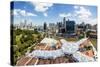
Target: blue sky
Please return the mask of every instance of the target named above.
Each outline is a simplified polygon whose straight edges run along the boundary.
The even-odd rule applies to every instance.
[[[66,17],[66,21],[68,19],[73,20],[77,23],[75,24],[78,24],[82,22],[89,23],[89,24],[93,23],[91,24],[96,24],[97,22],[97,7],[95,6],[77,5],[67,4],[48,3],[31,2],[27,1],[25,2],[23,1],[15,1],[14,4],[13,9],[10,10],[14,12],[11,14],[14,18],[14,24],[18,24],[24,20],[26,19],[27,20],[27,24],[28,23],[32,22],[34,26],[35,25],[40,25],[44,23],[44,22],[51,23],[55,23],[59,22],[63,20],[63,17]]]

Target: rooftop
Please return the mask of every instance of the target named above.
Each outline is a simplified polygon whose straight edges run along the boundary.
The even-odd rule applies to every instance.
[[[18,61],[16,65],[34,65],[45,64],[49,64],[64,63],[79,62],[86,62],[95,61],[95,60],[94,58],[96,53],[93,52],[95,52],[93,48],[92,50],[93,46],[92,46],[91,50],[87,50],[81,51],[78,49],[84,49],[84,46],[88,45],[91,46],[90,43],[90,41],[86,38],[80,40],[76,42],[70,42],[63,39],[60,40],[60,41],[50,38],[44,38],[39,44],[35,46],[35,50],[34,50],[30,53],[29,54],[24,56],[24,57],[19,60]],[[51,44],[55,44],[54,45],[52,48]],[[59,48],[57,47],[58,45],[59,47]]]

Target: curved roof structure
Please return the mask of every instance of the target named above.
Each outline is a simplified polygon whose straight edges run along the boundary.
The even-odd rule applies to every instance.
[[[63,54],[62,49],[57,49],[59,50],[46,51],[48,50],[36,50],[32,52],[33,57],[46,59],[49,59],[52,58],[50,59],[54,58],[54,59],[61,56],[64,56],[64,52]]]
[[[74,53],[73,56],[73,57],[79,61],[80,62],[88,62],[93,61],[95,60],[91,57],[89,57],[85,55],[78,51]]]
[[[49,45],[50,46],[55,46],[57,42],[57,40],[50,38],[45,38],[39,43],[45,43]]]
[[[93,57],[91,57],[86,54],[85,53],[85,52],[82,52],[78,49],[80,48],[81,50],[80,46],[83,45],[88,44],[86,45],[90,44],[86,42],[90,42],[86,39],[88,38],[84,38],[76,42],[69,42],[64,39],[62,39],[60,40],[62,45],[61,44],[61,48],[52,50],[40,49],[36,49],[31,52],[32,53],[27,54],[28,59],[28,61],[26,57],[26,61],[27,60],[26,62],[24,59],[18,62],[17,65],[21,65],[21,62],[25,62],[24,61],[27,63],[23,63],[24,65],[31,64],[42,64],[49,63],[47,64],[56,63],[61,63],[74,62],[78,62],[76,61],[81,62],[85,62],[96,61],[95,57],[94,59],[95,55],[94,56],[95,52],[92,56]],[[45,43],[44,47],[46,48],[47,45],[50,44],[49,46],[48,49],[50,48],[54,48],[53,47],[49,47],[51,46],[55,46],[57,42],[57,40],[50,38],[45,38],[39,43]],[[96,51],[90,50],[94,52]],[[44,44],[39,44],[42,45]],[[38,44],[37,46],[39,47]],[[87,52],[89,51],[85,51]]]

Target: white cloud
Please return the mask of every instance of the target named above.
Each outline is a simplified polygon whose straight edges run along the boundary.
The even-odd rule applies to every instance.
[[[90,18],[84,19],[86,20],[80,19],[78,17],[77,22],[80,23],[85,22],[87,24],[91,24],[92,25],[97,24],[97,18]]]
[[[93,18],[93,16],[90,10],[82,6],[74,6],[75,10],[74,11],[75,16],[74,14],[75,18],[77,18],[78,22],[83,22],[87,23],[92,24],[92,25],[97,23],[97,18]]]
[[[23,16],[38,16],[36,14],[29,12],[26,11],[21,9],[14,9],[13,11],[13,15],[20,16],[20,15]]]
[[[27,16],[38,16],[35,14],[31,13],[27,13]]]
[[[43,15],[46,17],[49,15],[46,13],[49,8],[53,6],[53,3],[45,3],[41,2],[43,3],[33,2],[31,3],[34,5],[35,9],[34,8],[35,11],[43,13]]]
[[[75,14],[77,14],[77,16],[81,19],[86,19],[92,16],[92,13],[87,9],[81,6],[80,8],[79,6],[79,10],[75,10]]]
[[[79,9],[79,6],[74,6],[74,9]]]
[[[44,13],[44,16],[47,17],[48,16],[47,13]]]
[[[18,15],[17,11],[15,10],[14,10],[12,15]]]
[[[19,13],[20,9],[15,9],[13,10],[12,11],[12,15],[18,15],[18,11]]]
[[[18,13],[23,16],[26,16],[26,11],[24,10],[20,10]]]
[[[34,2],[36,3],[31,3],[35,6],[35,10],[39,12],[44,12],[48,10],[49,8],[53,6],[53,3],[40,3]]]
[[[96,18],[92,20],[91,23],[97,23],[97,18]]]
[[[97,17],[94,18],[92,13],[88,8],[81,6],[74,6],[73,8],[75,9],[71,12],[67,13],[62,13],[58,15],[61,17],[66,17],[70,19],[74,19],[77,23],[82,23],[83,22],[88,23],[92,25],[97,24]]]
[[[66,14],[68,13],[62,13],[58,15],[61,17],[71,17],[71,13]]]
[[[97,24],[97,18],[91,18],[87,20],[84,22],[91,24],[92,25]]]

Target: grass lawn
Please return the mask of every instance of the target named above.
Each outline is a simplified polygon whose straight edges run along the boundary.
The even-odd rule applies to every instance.
[[[66,38],[67,41],[78,41],[78,39],[76,38]]]

